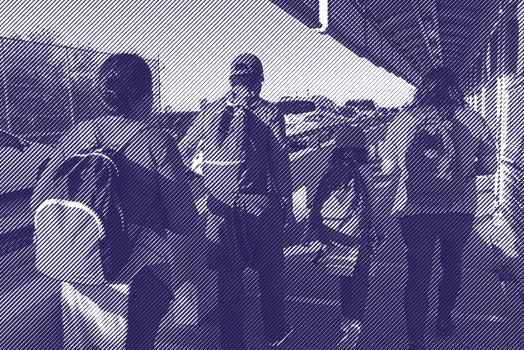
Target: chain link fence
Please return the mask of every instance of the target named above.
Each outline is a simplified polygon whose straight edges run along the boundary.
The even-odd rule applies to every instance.
[[[0,128],[27,139],[60,134],[75,122],[93,118],[105,112],[96,92],[95,80],[99,66],[110,54],[87,49],[67,47],[54,44],[34,42],[0,37]],[[147,60],[153,75],[155,110],[160,112],[160,67],[159,60]]]

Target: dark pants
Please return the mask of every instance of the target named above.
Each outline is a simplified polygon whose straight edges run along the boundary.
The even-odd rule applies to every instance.
[[[339,277],[339,285],[341,301],[341,309],[343,317],[352,320],[363,321],[365,314],[367,299],[369,288],[369,279],[371,255],[371,249],[361,248],[354,272],[350,277],[343,276]]]
[[[222,242],[238,242],[233,236],[241,230],[242,241],[251,248],[248,255],[251,259],[248,263],[239,258],[238,246],[234,244],[226,244],[221,247],[221,256],[216,268],[218,275],[218,305],[220,328],[220,344],[222,349],[227,350],[233,349],[238,350],[245,349],[243,324],[244,302],[243,270],[248,266],[254,268],[258,272],[264,330],[265,335],[268,340],[277,339],[285,333],[287,326],[285,315],[285,290],[283,278],[284,268],[284,258],[282,242],[284,215],[282,208],[278,203],[273,203],[259,216],[254,216],[241,211],[236,211],[227,217],[219,229],[219,234]]]
[[[130,289],[128,301],[128,327],[125,348],[127,350],[153,350],[156,338],[162,319],[166,314],[173,296],[170,290],[158,276],[158,271],[162,271],[162,267],[153,265],[142,268],[134,277],[130,285]]]
[[[424,340],[425,327],[428,310],[428,290],[431,282],[432,264],[436,241],[439,240],[441,253],[440,259],[443,273],[439,288],[439,316],[449,316],[455,307],[457,297],[461,287],[462,279],[462,258],[465,245],[473,230],[473,215],[449,213],[451,214],[420,215],[404,217],[399,220],[402,234],[407,250],[408,277],[406,286],[404,303],[407,321],[407,331],[409,340],[415,342]]]

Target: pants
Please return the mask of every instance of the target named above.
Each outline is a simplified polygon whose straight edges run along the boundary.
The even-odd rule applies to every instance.
[[[362,247],[357,261],[353,275],[348,277],[344,276],[339,277],[339,286],[341,301],[341,310],[344,318],[363,322],[365,314],[367,299],[369,288],[369,280],[371,256],[371,250]]]
[[[428,307],[428,291],[431,279],[433,255],[437,238],[440,242],[441,253],[440,260],[443,271],[443,275],[439,288],[439,316],[449,316],[455,307],[457,297],[461,287],[462,279],[462,258],[465,245],[473,230],[473,215],[449,213],[450,214],[419,215],[403,217],[399,219],[402,236],[407,248],[408,278],[404,298],[404,305],[406,314],[408,339],[412,341],[422,341],[424,337]]]
[[[125,279],[131,281],[128,300],[128,327],[126,343],[126,349],[153,349],[156,338],[163,318],[169,311],[176,292],[187,281],[191,281],[201,288],[205,282],[206,270],[205,261],[206,241],[196,228],[192,236],[187,236],[170,234],[164,238],[151,231],[144,231],[137,235],[134,254],[130,260]]]
[[[270,340],[281,338],[287,329],[285,314],[285,290],[283,278],[284,270],[284,259],[282,239],[284,222],[284,211],[278,202],[274,201],[258,216],[252,215],[242,211],[231,212],[224,220],[217,231],[220,238],[220,256],[214,266],[218,274],[218,307],[220,334],[220,347],[225,350],[238,350],[245,349],[243,325],[244,301],[243,271],[247,267],[254,268],[258,273],[261,296],[261,303],[265,337]],[[236,251],[238,247],[232,241],[239,243],[238,239],[232,238],[240,229],[242,238],[243,246],[252,248],[243,250],[248,252],[250,262],[238,257],[244,255]]]
[[[128,301],[128,327],[125,348],[127,350],[153,350],[156,338],[162,319],[168,311],[170,303],[173,297],[170,289],[166,285],[158,276],[163,267],[159,266],[146,266],[135,275],[130,286],[130,293]]]

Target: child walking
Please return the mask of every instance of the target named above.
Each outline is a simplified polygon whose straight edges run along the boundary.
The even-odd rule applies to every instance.
[[[318,253],[314,260],[329,273],[338,277],[342,314],[341,335],[336,349],[356,349],[362,328],[369,286],[370,263],[374,245],[379,239],[373,230],[371,216],[371,206],[368,187],[360,168],[369,163],[362,131],[353,127],[346,127],[338,131],[335,140],[335,147],[332,153],[328,169],[322,177],[311,204],[310,226],[324,246]]]

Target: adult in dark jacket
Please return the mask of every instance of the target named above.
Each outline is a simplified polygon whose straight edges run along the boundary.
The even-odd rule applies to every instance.
[[[198,150],[203,151],[204,175],[210,194],[207,201],[209,216],[207,227],[208,235],[216,237],[219,244],[210,262],[218,270],[219,289],[220,341],[222,349],[245,349],[242,320],[243,311],[242,302],[243,295],[242,276],[244,268],[248,266],[256,269],[259,275],[265,336],[269,345],[281,345],[291,332],[285,318],[285,291],[283,279],[284,266],[283,243],[284,226],[287,214],[291,213],[292,184],[290,175],[288,150],[285,141],[285,126],[283,116],[275,105],[260,98],[263,76],[262,63],[255,55],[246,54],[238,56],[233,62],[230,79],[232,90],[226,97],[205,106],[179,145],[183,157],[189,167],[192,160]],[[246,114],[246,131],[251,147],[247,158],[249,166],[239,173],[240,188],[239,193],[233,193],[229,190],[236,180],[228,180],[224,178],[206,179],[206,166],[210,164],[217,151],[214,137],[228,128],[228,113],[232,113],[231,104],[239,105]]]

